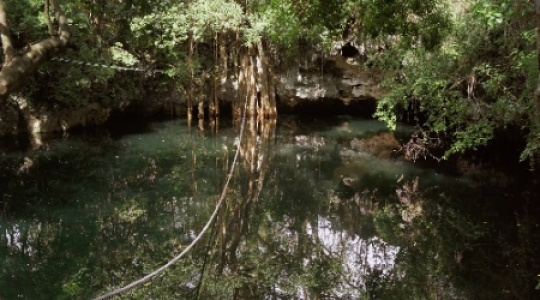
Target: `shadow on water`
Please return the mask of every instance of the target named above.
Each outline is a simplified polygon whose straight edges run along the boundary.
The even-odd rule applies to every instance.
[[[470,177],[450,177],[430,168],[421,168],[399,159],[394,151],[400,140],[387,132],[380,122],[341,117],[331,120],[282,119],[278,124],[270,121],[246,123],[244,140],[238,143],[238,124],[195,124],[190,128],[183,120],[156,123],[147,129],[117,136],[105,134],[50,140],[46,151],[24,152],[6,151],[0,162],[0,299],[87,299],[133,281],[163,264],[192,241],[210,215],[222,190],[235,150],[240,147],[240,160],[227,193],[226,202],[206,238],[187,257],[151,283],[135,289],[120,297],[127,299],[375,299],[531,299],[540,296],[534,289],[539,271],[539,213],[533,201],[539,192],[532,188],[516,191],[513,179],[500,175],[487,180],[480,170]]]

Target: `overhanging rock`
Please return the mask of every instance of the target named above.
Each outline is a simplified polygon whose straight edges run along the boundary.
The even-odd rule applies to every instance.
[[[344,105],[348,105],[352,102],[367,100],[376,100],[384,94],[384,90],[379,86],[382,79],[381,73],[376,70],[365,67],[358,59],[348,58],[344,58],[340,55],[334,55],[325,60],[321,67],[314,66],[310,68],[297,68],[290,70],[285,73],[280,75],[276,89],[277,95],[280,102],[279,106],[292,107],[308,102],[314,103],[332,100],[340,100]]]

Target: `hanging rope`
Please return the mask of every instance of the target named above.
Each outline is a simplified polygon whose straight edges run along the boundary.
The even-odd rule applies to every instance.
[[[163,73],[166,71],[155,69],[147,68],[129,67],[110,65],[98,63],[92,63],[84,61],[72,59],[54,57],[50,60],[77,65],[81,65],[85,66],[105,68],[118,70],[121,71],[126,71],[143,72],[153,74],[159,73]]]
[[[210,227],[214,220],[225,198],[229,183],[232,178],[239,155],[244,130],[247,105],[247,100],[244,107],[241,125],[238,144],[233,161],[224,186],[218,202],[211,216],[201,231],[191,243],[179,254],[164,265],[147,275],[125,286],[94,299],[95,300],[102,300],[109,299],[145,283],[151,281],[154,277],[163,272],[183,257],[190,249],[194,247]]]

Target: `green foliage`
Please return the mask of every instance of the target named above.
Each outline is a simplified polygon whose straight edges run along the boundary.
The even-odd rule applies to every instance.
[[[63,287],[62,288],[64,293],[70,296],[73,296],[78,294],[79,292],[80,294],[80,289],[77,285],[76,283],[70,283],[63,285]]]
[[[130,223],[135,223],[138,219],[144,215],[146,211],[140,207],[137,200],[133,199],[126,201],[126,203],[121,208],[117,209],[118,218],[123,222]]]
[[[540,120],[537,119],[532,121],[528,128],[529,132],[526,137],[527,140],[527,144],[525,148],[520,157],[521,160],[529,159],[531,164],[531,169],[535,169],[535,166],[538,162],[538,158],[540,155]]]
[[[255,13],[257,14],[250,14],[247,16],[250,27],[246,28],[244,32],[244,38],[247,44],[255,44],[260,41],[265,34],[267,30],[271,24],[268,19],[263,18],[266,16]]]
[[[121,3],[77,0],[62,5],[72,24],[73,40],[80,50],[60,54],[65,57],[92,62],[113,62],[128,66],[156,62],[168,77],[151,85],[163,91],[179,88],[176,78],[185,83],[190,73],[186,66],[188,37],[192,32],[195,45],[193,69],[202,86],[217,64],[212,53],[218,33],[230,43],[237,33],[245,44],[254,44],[265,38],[279,62],[286,67],[299,63],[297,57],[310,49],[325,48],[341,38],[347,22],[354,21],[356,38],[375,44],[391,40],[392,47],[383,54],[369,57],[374,66],[396,72],[384,83],[391,92],[379,101],[376,116],[394,128],[404,113],[414,113],[414,120],[449,143],[445,156],[486,145],[499,132],[510,126],[521,127],[528,141],[521,158],[531,157],[540,151],[539,133],[540,127],[533,98],[538,76],[535,48],[536,34],[535,25],[532,21],[533,5],[528,0],[478,0],[457,3],[439,0],[388,1],[374,0],[303,1],[283,0],[250,1],[204,0],[163,1],[159,0],[129,0]],[[75,108],[95,101],[111,105],[134,96],[138,83],[113,70],[64,66],[52,63],[34,79],[30,79],[22,93],[43,98],[54,108]],[[5,0],[12,31],[25,44],[48,36],[41,0]]]
[[[86,67],[82,68],[77,65],[67,65],[56,62],[51,62],[45,65],[43,75],[48,78],[48,84],[54,83],[47,93],[42,93],[33,97],[34,99],[47,100],[54,109],[73,109],[85,106],[93,102],[101,102],[105,100],[105,92],[98,95],[93,95],[89,92],[95,89],[101,89],[108,81],[114,77],[115,71],[107,68],[93,67]],[[96,49],[87,47],[83,45],[79,50],[77,54],[69,54],[64,56],[75,60],[92,61],[100,61],[100,55]],[[87,91],[90,93],[81,93],[81,91]],[[38,91],[42,89],[44,87],[39,87]]]
[[[311,1],[304,2],[304,6],[298,10],[302,26],[307,29],[308,32],[311,31],[311,36],[320,38],[322,34],[327,33],[329,37],[339,37],[342,32],[342,26],[352,12],[352,1],[344,0],[329,1],[321,0],[317,0]]]
[[[404,62],[402,69],[396,70],[396,76],[387,80],[386,84],[390,91],[378,104],[376,116],[387,123],[391,128],[395,128],[396,122],[409,113],[414,113],[415,122],[423,126],[429,131],[446,137],[450,143],[444,156],[446,158],[452,154],[474,149],[487,144],[499,132],[510,126],[523,128],[523,136],[530,135],[529,142],[522,159],[539,150],[536,140],[538,129],[535,119],[534,98],[538,75],[534,45],[536,38],[532,29],[534,25],[523,21],[528,5],[519,12],[516,4],[505,1],[476,1],[469,12],[456,16],[454,30],[445,40],[441,48],[431,53],[426,52],[421,49],[405,49],[393,54],[393,58]]]
[[[362,21],[366,35],[372,38],[383,37],[390,35],[399,35],[405,45],[411,45],[420,42],[426,49],[432,49],[439,45],[445,36],[446,29],[450,26],[448,15],[444,13],[446,9],[443,4],[439,1],[432,0],[428,1],[417,0],[411,1],[389,1],[367,0],[360,3],[360,19]]]
[[[187,41],[189,31],[193,32],[195,41],[203,41],[206,36],[213,37],[214,33],[230,30],[234,30],[238,29],[242,21],[243,13],[242,8],[234,2],[223,0],[218,1],[198,0],[188,4],[181,2],[174,3],[173,5],[165,4],[156,6],[152,12],[143,16],[134,18],[130,27],[135,37],[146,46],[152,45],[158,48],[171,50],[180,43]]]
[[[15,37],[24,39],[24,42],[30,42],[34,39],[44,36],[48,34],[47,27],[45,25],[41,7],[44,2],[40,0],[4,0],[8,18],[8,24]]]
[[[491,3],[486,1],[476,1],[472,8],[473,13],[475,14],[475,18],[486,25],[488,29],[493,29],[502,24],[504,20],[503,15],[503,11],[506,10],[509,4],[508,1],[504,1],[502,5],[496,5],[495,3]]]
[[[200,32],[201,34],[197,34],[194,36],[200,36],[204,32],[209,31],[212,33],[230,30],[235,30],[239,29],[241,23],[244,15],[242,7],[233,1],[221,0],[195,0],[189,7],[187,13],[190,25],[192,26],[195,32]]]
[[[268,3],[262,10],[261,14],[263,19],[271,25],[266,33],[269,39],[274,43],[283,45],[286,49],[290,49],[295,46],[302,31],[300,20],[295,13],[294,5],[293,2],[288,0],[282,1],[273,0]]]
[[[112,60],[119,63],[123,65],[132,66],[139,62],[139,60],[131,53],[123,49],[123,47],[122,43],[118,42],[115,45],[109,48]]]
[[[150,53],[160,61],[160,68],[165,70],[165,74],[171,77],[187,78],[189,71],[186,66],[187,54],[187,41],[190,32],[193,36],[194,43],[213,43],[216,34],[239,30],[244,16],[243,10],[236,2],[224,0],[218,1],[198,0],[194,1],[178,2],[171,4],[160,2],[153,6],[150,12],[134,17],[130,24],[130,30],[133,35],[132,46],[139,49],[145,49],[145,52]],[[213,66],[208,61],[200,57],[194,57],[193,67],[196,75],[206,69],[203,65]]]
[[[136,17],[131,21],[130,28],[137,42],[137,47],[156,47],[160,49],[169,49],[174,47],[178,42],[186,40],[188,28],[187,17],[185,14],[186,7],[182,2],[167,8],[167,10],[161,11],[159,7],[153,12],[141,17]],[[156,26],[156,20],[158,26]]]

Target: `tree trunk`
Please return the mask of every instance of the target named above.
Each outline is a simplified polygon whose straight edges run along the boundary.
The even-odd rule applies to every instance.
[[[220,40],[219,47],[218,52],[219,50],[220,68],[219,83],[219,87],[217,91],[217,95],[218,101],[223,98],[223,90],[228,80],[228,65],[227,67],[228,61],[228,56],[226,46],[228,35],[226,34],[222,34]],[[216,114],[219,115],[219,106],[216,102],[216,110],[217,108]]]
[[[189,79],[187,93],[187,114],[188,122],[192,121],[192,117],[194,90],[194,81],[193,58],[193,32],[189,30],[188,35],[188,52],[187,65],[189,73]]]
[[[58,24],[57,34],[42,41],[28,46],[25,51],[19,51],[19,54],[14,54],[9,35],[9,28],[6,19],[6,13],[3,1],[0,0],[0,29],[5,57],[4,63],[0,72],[0,106],[6,100],[10,93],[16,90],[24,81],[29,76],[34,73],[39,66],[53,55],[65,48],[69,40],[70,36],[67,20],[57,0],[50,0],[50,4],[52,4]]]
[[[104,23],[102,20],[104,12],[104,2],[100,0],[92,0],[92,6],[97,8],[95,12],[91,10],[88,16],[91,28],[93,32],[92,36],[94,39],[94,41],[101,53],[101,51],[104,45],[103,30]]]
[[[535,0],[534,3],[535,3],[535,7],[537,26],[537,61],[539,70],[540,72],[540,0]],[[540,74],[539,76],[538,83],[535,95],[536,99],[537,111],[540,112]]]
[[[0,32],[2,45],[5,58],[5,62],[11,61],[15,55],[16,51],[13,47],[11,40],[9,27],[7,21],[7,16],[4,4],[2,0],[0,0]]]
[[[259,113],[259,118],[274,118],[276,115],[275,90],[275,84],[273,78],[272,69],[270,65],[269,60],[265,52],[265,45],[262,39],[258,44],[258,61],[257,65],[258,73],[258,83],[261,88],[260,93],[260,99],[261,109]]]
[[[198,117],[199,121],[202,120],[204,120],[205,116],[204,106],[204,102],[203,99],[200,99],[198,103]]]
[[[261,40],[257,45],[257,54],[256,58],[257,80],[258,86],[261,88],[258,94],[258,98],[259,102],[257,114],[259,119],[264,119],[265,113],[268,109],[269,99],[269,91],[267,71],[263,62],[264,54],[263,45]]]
[[[208,113],[210,118],[214,118],[216,115],[217,90],[218,75],[219,71],[218,54],[218,34],[216,31],[214,34],[214,63],[210,87],[210,96],[208,100]]]
[[[44,0],[44,10],[45,20],[48,28],[49,34],[49,35],[53,35],[55,34],[54,29],[54,27],[51,20],[50,13],[50,1],[48,0]]]
[[[238,95],[236,100],[236,104],[234,108],[234,115],[235,119],[241,118],[243,104],[246,103],[248,95],[247,94],[247,76],[248,78],[247,69],[248,62],[247,57],[247,51],[245,47],[239,46],[241,47],[238,52],[239,67],[238,80]]]
[[[256,64],[254,56],[254,49],[252,45],[249,45],[245,54],[245,58],[246,62],[245,66],[246,68],[245,72],[246,76],[245,81],[246,79],[246,91],[247,111],[247,116],[253,116],[256,114],[257,96],[257,83],[255,75],[256,75]]]

